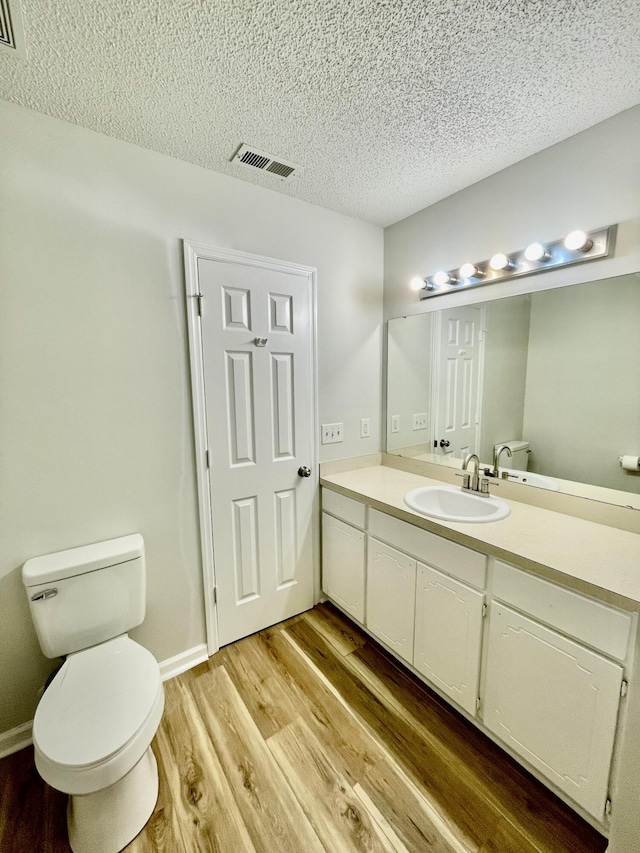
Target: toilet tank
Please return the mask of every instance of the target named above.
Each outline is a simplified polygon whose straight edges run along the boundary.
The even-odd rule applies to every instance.
[[[97,644],[125,633],[143,621],[146,607],[146,575],[143,537],[138,534],[123,537],[33,558],[25,563],[22,570],[22,578],[40,645],[45,656],[51,658],[65,655]]]
[[[500,467],[524,471],[528,470],[530,447],[529,442],[522,440],[510,440],[495,444],[494,451],[505,445],[509,447],[512,453],[510,458],[506,452],[501,456]]]

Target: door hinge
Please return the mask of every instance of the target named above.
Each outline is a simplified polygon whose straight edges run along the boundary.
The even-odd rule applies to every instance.
[[[481,697],[477,697],[476,702],[476,712],[480,712],[481,708]]]
[[[621,683],[620,694],[621,697],[625,697],[627,695],[628,691],[628,681],[623,679]]]
[[[203,301],[204,297],[202,293],[198,293],[194,295],[197,300],[198,314],[201,318],[202,317],[203,313]]]
[[[482,618],[486,618],[488,610],[488,606],[485,602],[482,607]]]
[[[607,817],[610,817],[612,812],[612,801],[610,797],[608,797],[605,803],[605,813]]]
[[[211,463],[210,452],[208,448],[205,452],[206,465],[207,469],[211,469]]]
[[[217,603],[217,587],[214,587],[213,590],[213,602],[215,606]]]

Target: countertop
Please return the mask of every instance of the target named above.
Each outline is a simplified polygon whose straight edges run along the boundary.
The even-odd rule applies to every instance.
[[[373,465],[339,473],[321,475],[321,485],[463,545],[479,550],[627,609],[637,609],[640,602],[640,535],[512,500],[506,500],[511,512],[507,518],[494,523],[455,523],[426,518],[408,508],[402,499],[409,490],[422,486],[444,485],[439,481],[383,465]]]

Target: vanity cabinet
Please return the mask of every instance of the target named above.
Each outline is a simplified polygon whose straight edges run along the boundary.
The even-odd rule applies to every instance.
[[[332,492],[323,491],[323,507],[349,519],[353,523],[348,523],[324,512],[322,516],[322,591],[347,613],[359,622],[364,623],[365,617],[365,532],[354,525],[365,526],[365,505]]]
[[[475,715],[479,686],[485,594],[426,565],[418,564],[417,571],[415,626],[414,665],[418,671],[471,715]]]
[[[366,591],[367,595],[366,614],[366,624],[369,630],[391,649],[409,663],[413,662],[415,600],[416,576],[416,560],[399,551],[369,536],[368,544]]]
[[[637,615],[520,569],[342,495],[323,488],[323,589],[327,596],[437,690],[450,699],[476,723],[568,799],[605,826],[608,799],[616,792],[611,771],[617,736],[625,716],[626,673],[633,667]]]
[[[624,674],[622,663],[630,653],[628,647],[633,624],[632,615],[537,577],[529,575],[497,560],[494,567],[493,589],[494,601],[491,607],[483,704],[483,719],[486,726],[514,751],[542,773],[590,814],[601,819],[608,796],[611,760],[616,733]]]

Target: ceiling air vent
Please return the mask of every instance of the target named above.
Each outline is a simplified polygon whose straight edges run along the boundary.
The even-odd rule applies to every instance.
[[[237,163],[257,169],[264,172],[267,172],[282,180],[288,179],[293,173],[296,167],[267,153],[248,146],[246,144],[242,144],[232,158],[231,162]]]
[[[22,20],[18,0],[12,0],[11,7],[8,0],[0,0],[0,47],[7,47],[16,51],[19,55],[24,56],[24,51]]]

